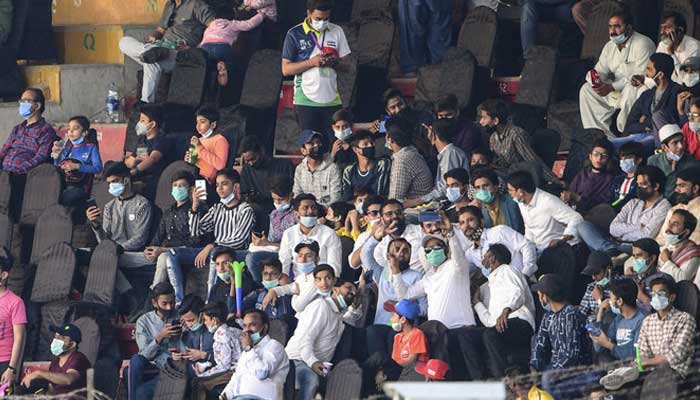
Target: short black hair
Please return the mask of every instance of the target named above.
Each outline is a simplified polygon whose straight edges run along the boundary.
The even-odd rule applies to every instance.
[[[223,323],[226,322],[227,309],[226,305],[222,302],[216,302],[214,303],[210,303],[206,304],[202,310],[202,313],[206,315],[211,318],[216,318]]]
[[[315,278],[317,274],[323,271],[328,271],[331,275],[331,276],[335,278],[336,277],[335,270],[330,265],[326,264],[318,264],[314,269],[312,273],[314,277]]]
[[[668,19],[673,19],[675,24],[677,28],[683,28],[684,35],[687,31],[687,23],[686,19],[684,15],[678,12],[674,11],[671,11],[664,13],[660,21],[663,22]]]
[[[374,142],[375,138],[374,136],[370,131],[366,130],[359,130],[353,134],[349,139],[349,143],[354,146],[358,145],[359,141],[367,139],[372,139]]]
[[[507,183],[511,186],[516,189],[521,189],[528,193],[534,193],[536,189],[535,181],[530,173],[526,171],[518,171],[511,173],[508,177]]]
[[[175,291],[171,283],[166,281],[156,284],[153,288],[151,294],[151,298],[155,300],[160,296],[165,295],[175,295]]]
[[[32,92],[34,97],[34,101],[41,104],[40,105],[39,112],[43,113],[45,110],[45,105],[46,101],[45,96],[42,90],[38,88],[34,87],[30,87],[24,90],[26,91],[30,91]]]
[[[623,144],[619,149],[619,158],[623,158],[625,157],[632,156],[636,158],[645,159],[645,149],[643,144],[639,142],[631,141]]]
[[[636,307],[636,302],[638,291],[638,287],[632,279],[625,277],[612,280],[610,287],[611,292],[615,294],[615,296],[621,299],[626,306]]]
[[[293,188],[293,179],[286,175],[275,175],[270,179],[269,186],[270,192],[275,194],[281,197],[285,197],[289,196],[292,192]]]
[[[8,272],[12,269],[13,263],[13,258],[9,250],[4,246],[0,246],[0,272]]]
[[[657,191],[660,193],[664,193],[664,189],[666,180],[666,176],[661,169],[655,166],[646,165],[638,168],[637,171],[637,176],[646,176],[650,182],[651,186],[658,185]]]
[[[195,179],[193,175],[188,171],[184,170],[176,172],[172,177],[171,180],[171,184],[179,180],[186,180],[188,184],[191,188],[195,183]]]
[[[459,216],[460,216],[467,213],[471,214],[477,218],[480,222],[483,220],[483,215],[481,209],[473,205],[469,205],[464,207],[459,210]]]
[[[257,137],[252,135],[245,135],[241,140],[239,144],[238,150],[238,154],[240,155],[247,152],[260,153],[258,154],[264,153],[263,147]]]
[[[666,277],[662,276],[655,278],[650,282],[649,286],[650,290],[653,286],[661,284],[666,285],[667,288],[669,292],[669,295],[673,294],[677,294],[677,287],[675,281]]]
[[[260,264],[261,268],[261,271],[267,266],[275,269],[280,273],[284,272],[281,263],[278,258],[268,258],[263,260]]]
[[[210,122],[217,122],[220,118],[220,114],[216,106],[212,104],[205,104],[200,107],[196,112],[196,116],[201,116],[205,118]]]
[[[270,322],[267,313],[262,310],[260,310],[256,308],[251,308],[243,313],[242,318],[244,318],[248,315],[250,315],[255,314],[259,316],[263,324],[263,325],[267,325],[269,328],[269,324]]]
[[[391,246],[393,243],[397,242],[401,242],[407,245],[410,250],[411,246],[411,243],[406,239],[402,237],[398,237],[390,240],[390,241],[387,248]]]
[[[659,256],[660,252],[660,248],[658,244],[654,239],[648,238],[642,238],[633,242],[631,246],[641,249],[651,255]]]
[[[444,179],[450,178],[454,179],[463,184],[469,184],[469,173],[466,169],[459,167],[461,168],[455,168],[448,171],[444,174]]]
[[[74,121],[77,122],[86,133],[89,131],[91,124],[89,120],[86,116],[74,116],[69,119],[68,122]]]
[[[692,167],[683,169],[677,173],[676,177],[684,181],[689,182],[694,185],[700,185],[700,167]]]
[[[453,93],[449,93],[438,98],[434,106],[435,113],[447,111],[454,111],[459,112],[459,104],[457,96]]]
[[[457,121],[454,119],[438,119],[432,123],[432,130],[439,140],[443,141],[441,142],[451,143],[456,135],[457,131]]]
[[[346,121],[350,123],[351,125],[354,120],[354,118],[352,112],[348,109],[341,109],[337,111],[332,115],[332,119],[333,123],[335,123],[339,121]]]
[[[510,264],[512,258],[510,250],[503,244],[499,243],[495,243],[490,245],[487,252],[490,252],[500,264]]]
[[[318,207],[318,203],[316,198],[313,194],[307,193],[303,193],[296,196],[295,196],[291,203],[292,207],[295,211],[298,211],[300,206],[302,202],[308,200],[313,201]]]
[[[499,124],[506,125],[510,113],[508,105],[504,101],[500,99],[488,99],[479,105],[477,112],[479,115],[483,110],[490,118],[499,118]]]
[[[675,209],[673,212],[674,215],[679,215],[683,217],[684,221],[684,229],[688,229],[690,233],[694,232],[697,226],[697,219],[692,213],[685,209]]]
[[[390,100],[395,98],[399,98],[405,101],[405,99],[402,93],[402,92],[397,89],[391,88],[389,88],[383,93],[382,98],[385,109],[386,108]]]
[[[474,185],[476,180],[484,178],[490,181],[493,186],[498,186],[500,182],[498,176],[496,172],[490,168],[486,167],[482,167],[478,168],[475,168],[472,172],[471,180],[471,184]]]
[[[391,118],[387,121],[386,126],[387,129],[386,136],[394,142],[401,148],[403,148],[413,144],[413,134],[414,128],[411,122],[406,118],[400,115]]]
[[[488,159],[489,163],[493,161],[494,154],[490,149],[486,147],[482,146],[478,147],[472,151],[472,156],[476,154],[482,155]]]
[[[231,247],[220,245],[213,248],[210,254],[211,256],[211,261],[216,261],[220,256],[225,254],[229,256],[233,262],[234,261],[236,260],[235,253],[235,249],[234,251]]]
[[[216,172],[216,177],[223,176],[224,176],[228,178],[234,183],[240,183],[240,175],[235,169],[231,168],[225,168]]]
[[[155,122],[157,128],[162,128],[163,122],[163,111],[161,105],[151,104],[144,104],[140,106],[138,111],[143,114],[151,121]]]
[[[107,163],[104,168],[103,175],[106,178],[111,176],[115,176],[123,178],[130,177],[130,171],[124,162],[118,161],[114,161],[116,162]]]
[[[626,25],[632,25],[633,23],[633,18],[631,13],[628,7],[621,3],[618,3],[619,5],[611,14],[609,18],[617,17],[621,18]]]
[[[383,215],[384,208],[390,205],[398,205],[402,211],[404,208],[403,203],[400,201],[396,199],[388,199],[383,203],[381,208],[380,211]]]
[[[386,200],[382,197],[377,195],[371,195],[366,199],[364,200],[362,204],[362,208],[363,214],[367,215],[368,208],[372,205],[379,204],[381,210],[381,206],[385,203]]]
[[[608,155],[608,159],[612,158],[612,157],[614,153],[614,149],[613,145],[607,138],[603,137],[602,137],[595,140],[591,148],[591,153],[596,147],[605,149]]]
[[[334,5],[334,0],[307,0],[307,10],[311,12],[315,10],[324,11],[329,11],[333,9]]]
[[[654,64],[654,67],[657,72],[664,72],[664,77],[667,81],[671,80],[672,73],[674,72],[674,62],[671,56],[663,53],[655,53],[650,56],[649,60]]]
[[[346,202],[340,201],[329,204],[329,208],[333,210],[334,216],[341,216],[340,222],[344,225],[347,216],[350,211],[354,209],[354,207]]]
[[[201,313],[204,306],[204,301],[200,297],[192,293],[185,296],[182,301],[178,308],[178,312],[180,316],[191,312],[198,315]]]

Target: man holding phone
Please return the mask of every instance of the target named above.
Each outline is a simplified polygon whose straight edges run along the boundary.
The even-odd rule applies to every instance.
[[[671,79],[678,84],[683,84],[685,74],[681,71],[682,64],[691,57],[695,57],[700,56],[700,41],[686,34],[687,28],[687,24],[685,16],[677,12],[668,12],[662,17],[660,27],[660,35],[656,52],[669,54],[673,59],[675,68]]]

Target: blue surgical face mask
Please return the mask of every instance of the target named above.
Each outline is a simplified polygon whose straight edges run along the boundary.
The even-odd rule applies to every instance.
[[[52,354],[57,357],[64,353],[65,352],[64,347],[64,342],[56,338],[54,338],[51,343],[50,348]]]
[[[620,160],[620,167],[623,172],[627,173],[631,173],[635,171],[636,167],[636,165],[633,158],[627,158],[629,159],[624,159]]]
[[[203,134],[202,135],[203,138],[209,138],[213,133],[213,129],[211,128]]]
[[[658,311],[665,310],[669,305],[669,301],[668,297],[660,295],[653,295],[650,303],[654,310]]]
[[[289,210],[290,204],[288,203],[274,203],[274,206],[277,211],[280,212],[286,211],[288,208]]]
[[[357,203],[356,205],[355,203],[355,208],[358,213],[358,214],[363,215],[363,203]]]
[[[172,187],[171,194],[174,199],[179,202],[181,202],[185,200],[188,196],[189,192],[187,188],[181,187]]]
[[[208,331],[213,334],[215,333],[218,328],[218,326],[214,325],[207,327]]]
[[[71,143],[74,145],[78,145],[83,143],[84,141],[84,136],[82,136],[77,139],[73,140],[74,139],[70,139]]]
[[[393,150],[389,142],[387,141],[389,140],[386,140],[384,145],[389,151],[393,151]]]
[[[189,330],[193,332],[195,332],[201,329],[203,325],[204,324],[200,321],[193,325]]]
[[[217,277],[223,281],[226,282],[230,282],[230,272],[226,271],[228,272],[220,273],[217,272]]]
[[[615,305],[611,303],[610,306],[612,312],[616,315],[620,315],[621,313],[621,309],[616,306]]]
[[[635,258],[632,262],[632,266],[635,273],[640,274],[646,272],[649,267],[649,266],[646,260],[642,258],[639,259]]]
[[[274,279],[276,280],[264,280],[263,279],[262,284],[266,289],[270,290],[269,289],[279,286],[279,279]]]
[[[321,289],[317,289],[318,294],[323,297],[330,297],[332,294],[332,290],[324,291],[319,290]]]
[[[681,158],[681,156],[674,153],[670,151],[667,151],[666,154],[668,159],[672,161],[678,162]]]
[[[446,189],[446,196],[449,201],[453,203],[461,199],[462,197],[461,188],[455,187],[450,187]]]
[[[614,43],[619,45],[620,44],[624,43],[627,39],[628,37],[626,32],[621,33],[623,34],[617,35],[612,35],[610,36],[610,40]]]
[[[22,118],[26,119],[30,118],[33,114],[32,109],[33,103],[29,102],[27,103],[20,103],[19,106],[19,114]]]
[[[344,298],[341,294],[338,294],[337,299],[339,307],[339,308],[341,311],[349,309],[348,308],[348,306]]]
[[[476,192],[475,197],[478,200],[484,203],[490,204],[494,200],[494,196],[492,192],[485,189],[481,189]]]
[[[682,241],[681,235],[669,233],[664,233],[664,235],[665,241],[667,245],[673,246],[677,244]]]
[[[549,304],[544,304],[546,305],[542,305],[543,310],[547,311],[548,312],[552,312],[551,305]]]
[[[301,272],[305,274],[309,274],[310,273],[314,270],[316,266],[315,262],[309,262],[305,263],[296,263],[296,268]]]
[[[117,182],[113,182],[109,184],[109,188],[108,190],[111,195],[115,197],[121,196],[123,193],[125,189],[125,187],[124,183]]]
[[[259,343],[262,338],[262,335],[259,333],[261,332],[255,332],[250,334],[251,341],[252,341],[254,345],[258,343]]]
[[[300,223],[306,227],[307,228],[312,228],[317,225],[318,217],[314,216],[303,216],[301,217],[300,218]]]
[[[236,193],[234,190],[231,194],[224,198],[221,198],[220,201],[222,204],[226,205],[235,199],[236,195]]]

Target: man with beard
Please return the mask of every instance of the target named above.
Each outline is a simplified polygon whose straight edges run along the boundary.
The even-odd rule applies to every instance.
[[[662,193],[665,197],[671,197],[675,189],[676,179],[678,173],[684,169],[700,165],[687,151],[687,148],[681,128],[675,124],[668,124],[661,127],[658,132],[661,145],[662,152],[650,156],[647,161],[648,166],[657,166],[666,175],[666,182],[665,187]]]
[[[322,133],[310,130],[303,130],[300,136],[299,143],[301,150],[301,154],[305,157],[302,161],[296,168],[294,176],[294,184],[293,191],[296,197],[303,193],[313,194],[316,198],[319,204],[326,206],[341,200],[342,195],[341,172],[339,167],[331,160],[330,156],[326,154],[326,147]]]
[[[519,271],[528,277],[533,277],[537,269],[537,254],[535,245],[518,232],[506,225],[500,225],[486,229],[482,212],[476,206],[468,206],[459,213],[459,227],[467,242],[463,247],[466,251],[466,259],[472,264],[480,268],[484,276],[488,277],[490,271],[481,263],[491,245],[500,243],[508,249],[511,255],[510,266]]]
[[[679,93],[677,99],[677,111],[679,115],[680,121],[682,123],[688,119],[687,115],[690,111],[691,104],[691,100],[700,96],[700,57],[696,56],[687,58],[680,67],[682,74],[683,92]]]
[[[662,247],[666,245],[665,234],[669,227],[669,222],[674,212],[679,209],[687,210],[697,218],[700,217],[700,168],[699,167],[689,168],[679,172],[676,179],[676,184],[675,191],[670,199],[674,206],[668,212],[664,222],[656,238],[657,243]],[[700,241],[700,232],[693,230],[690,235],[690,239],[696,243]]]
[[[585,242],[592,251],[605,251],[613,258],[623,252],[631,255],[632,250],[630,244],[638,239],[656,237],[661,227],[663,219],[672,205],[663,197],[664,179],[664,174],[659,168],[651,166],[644,166],[637,169],[637,198],[629,201],[610,224],[609,235],[603,234],[599,228],[593,223],[586,221],[581,222],[577,227],[579,237]]]
[[[240,155],[242,167],[241,172],[241,193],[247,196],[247,202],[251,203],[257,211],[260,210],[260,214],[268,214],[274,209],[273,199],[271,193],[271,186],[272,178],[276,176],[285,176],[292,180],[293,174],[293,166],[288,160],[277,158],[271,158],[266,155],[264,149],[257,136],[250,135],[244,137],[241,141],[239,146],[238,153]]]

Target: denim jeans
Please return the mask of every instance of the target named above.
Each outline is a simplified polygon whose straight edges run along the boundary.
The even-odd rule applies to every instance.
[[[251,273],[256,282],[261,283],[262,281],[262,267],[261,263],[266,260],[271,259],[277,259],[279,254],[275,252],[263,251],[258,251],[256,252],[248,252],[245,258],[245,262],[248,269]]]
[[[216,70],[216,64],[221,61],[225,63],[229,74],[232,70],[234,57],[233,54],[233,50],[232,46],[225,43],[207,43],[201,47],[207,55],[207,70]]]
[[[298,360],[293,360],[295,367],[295,388],[299,391],[298,400],[312,400],[316,394],[320,381],[319,377],[304,361]]]
[[[524,52],[536,44],[537,26],[539,21],[554,21],[562,23],[574,23],[573,16],[571,10],[574,2],[570,0],[524,0],[522,5],[520,26],[521,28],[521,45]]]
[[[176,304],[180,304],[184,296],[185,286],[185,279],[183,271],[182,264],[189,265],[193,265],[196,257],[203,248],[195,248],[179,247],[181,248],[176,248],[166,253],[166,266],[168,279],[174,288],[175,290]]]
[[[613,252],[617,251],[631,254],[632,248],[631,244],[627,243],[620,243],[615,241],[608,235],[604,233],[594,224],[588,221],[583,221],[577,225],[577,229],[580,239],[588,246],[591,251]]]
[[[451,29],[453,1],[439,0],[399,0],[400,47],[400,56],[401,68],[404,73],[416,72],[417,69],[427,64],[433,64],[440,63],[451,42]]]
[[[610,139],[610,141],[613,145],[615,152],[619,151],[620,147],[626,143],[631,142],[638,142],[644,145],[645,152],[650,155],[653,154],[654,150],[656,147],[656,136],[652,130],[647,132],[632,134],[628,135],[628,136]]]
[[[128,400],[135,400],[152,399],[153,397],[158,380],[158,375],[145,380],[144,373],[145,371],[156,368],[144,357],[137,354],[132,357],[128,368],[126,371],[126,375],[128,378]]]

